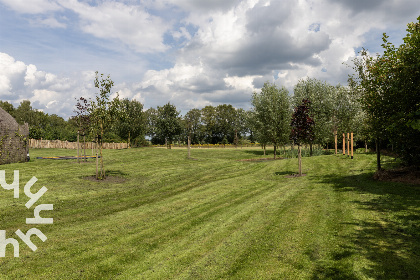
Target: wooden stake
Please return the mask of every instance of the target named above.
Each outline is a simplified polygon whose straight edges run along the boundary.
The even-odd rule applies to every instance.
[[[343,133],[343,155],[345,155],[345,133]]]
[[[337,156],[337,131],[335,131],[335,153]]]
[[[353,159],[353,133],[351,133],[351,159]]]
[[[347,155],[350,156],[350,144],[349,137],[349,133],[347,133]]]

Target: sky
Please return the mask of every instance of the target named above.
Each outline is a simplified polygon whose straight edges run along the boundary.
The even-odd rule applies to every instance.
[[[348,76],[352,71],[352,61],[363,47],[373,54],[381,52],[382,34],[386,32],[391,42],[398,46],[406,34],[407,23],[416,21],[420,14],[419,0],[340,0],[160,0],[0,0],[0,100],[10,102],[16,107],[24,100],[30,100],[33,108],[39,109],[49,114],[56,114],[66,119],[74,115],[76,99],[80,97],[93,98],[98,91],[94,86],[95,71],[111,76],[114,83],[111,99],[118,92],[120,98],[134,99],[143,103],[145,109],[164,105],[169,102],[184,113],[193,108],[202,108],[208,105],[231,104],[237,108],[249,109],[252,93],[259,90],[266,81],[286,87],[292,96],[294,86],[301,79],[316,78],[334,85],[346,85]]]

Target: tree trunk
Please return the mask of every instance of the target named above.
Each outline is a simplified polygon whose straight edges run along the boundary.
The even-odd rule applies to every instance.
[[[78,163],[80,164],[79,149],[79,131],[77,131],[77,155]]]
[[[302,176],[302,170],[301,155],[301,146],[299,143],[298,148],[298,160],[299,172],[299,176]]]
[[[85,134],[83,135],[84,141],[84,147],[83,145],[84,151],[84,161],[86,162],[87,161],[86,154],[86,145]]]
[[[276,159],[276,148],[277,148],[276,144],[274,144],[274,159]]]
[[[365,153],[369,152],[368,151],[367,142],[365,139],[364,143],[365,141]]]
[[[191,144],[190,138],[190,134],[188,137],[188,159],[190,159],[190,142]]]
[[[102,151],[103,147],[102,147],[104,132],[103,125],[101,122],[101,131],[100,148],[100,156],[101,160],[100,158],[101,166],[101,179],[104,179],[106,175],[105,173],[103,159],[103,155]]]
[[[381,169],[380,154],[380,145],[379,136],[376,140],[376,146],[377,162],[377,171],[380,171]]]
[[[96,141],[95,145],[96,143],[95,147],[97,148],[95,148],[96,156],[96,179],[99,180],[98,167],[98,142],[99,140],[97,136],[96,135],[95,143]]]
[[[237,148],[238,144],[238,138],[237,133],[237,129],[235,129],[235,148]]]
[[[130,148],[130,135],[131,135],[129,130],[128,137],[128,143],[127,148]]]
[[[310,143],[310,157],[312,157],[313,153],[313,145],[311,141]]]
[[[264,156],[266,156],[266,145],[264,143],[263,148],[264,152]]]

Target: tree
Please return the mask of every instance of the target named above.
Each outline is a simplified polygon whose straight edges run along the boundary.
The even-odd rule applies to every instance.
[[[303,99],[301,105],[295,107],[294,112],[292,116],[291,127],[291,133],[290,137],[298,146],[298,156],[299,172],[299,176],[303,175],[302,174],[301,153],[301,143],[311,143],[314,139],[314,129],[315,123],[309,114],[311,102],[307,99]]]
[[[314,131],[315,143],[328,146],[328,144],[334,142],[334,134],[339,131],[346,132],[356,132],[358,127],[355,121],[356,116],[360,113],[361,109],[359,103],[355,97],[355,93],[352,88],[339,85],[333,86],[320,80],[307,78],[306,80],[300,80],[294,88],[294,106],[298,106],[304,98],[311,101],[311,113],[315,123]],[[310,145],[312,156],[312,142]]]
[[[110,126],[114,116],[118,113],[115,109],[116,109],[116,102],[110,101],[110,96],[112,88],[114,84],[109,75],[104,78],[104,74],[99,75],[97,70],[94,82],[95,86],[99,91],[96,95],[95,100],[91,101],[90,109],[90,113],[92,120],[92,130],[94,135],[97,135],[96,141],[100,148],[100,174],[98,174],[98,152],[96,158],[97,166],[96,175],[96,179],[104,179],[106,175],[105,172],[103,160],[102,146],[102,142],[104,138],[104,133]]]
[[[150,137],[152,144],[158,144],[153,141],[157,138],[157,128],[158,111],[154,108],[150,108],[145,111],[146,131],[146,135]]]
[[[216,131],[217,130],[216,125],[216,108],[212,106],[208,105],[201,109],[201,114],[202,118],[203,128],[204,139],[206,143],[214,144],[218,144],[218,139]]]
[[[203,127],[201,119],[202,119],[201,115],[201,111],[198,109],[194,108],[187,112],[184,117],[184,124],[187,136],[190,135],[190,138],[191,144],[199,144],[202,140]]]
[[[179,113],[176,109],[175,105],[168,103],[161,107],[158,106],[157,109],[158,112],[156,126],[157,131],[157,135],[161,137],[167,141],[164,141],[168,144],[167,148],[171,149],[171,145],[174,138],[181,133],[181,125],[180,120]]]
[[[290,129],[289,125],[290,119],[290,102],[287,89],[283,87],[279,88],[274,84],[266,82],[262,88],[260,93],[254,92],[251,101],[253,108],[255,120],[255,127],[258,139],[261,143],[271,142],[274,146],[274,160],[276,157],[276,150],[278,145],[287,143],[290,133]]]
[[[233,143],[235,138],[235,121],[237,117],[235,108],[229,104],[221,104],[216,107],[216,116],[215,120],[216,120],[215,130],[212,135],[217,137],[217,142],[225,144],[229,143]]]
[[[384,54],[371,57],[366,50],[362,50],[361,58],[353,60],[355,66],[356,76],[350,77],[350,81],[361,88],[361,101],[363,109],[366,113],[369,127],[375,136],[377,145],[377,169],[381,170],[380,157],[380,141],[389,141],[394,146],[394,150],[398,153],[405,164],[412,165],[420,165],[420,147],[418,139],[420,135],[420,16],[418,22],[408,24],[407,33],[403,44],[397,48],[388,41],[388,37],[384,32],[383,41]]]
[[[86,162],[86,134],[90,126],[90,117],[89,113],[90,105],[91,105],[86,98],[82,97],[81,96],[78,100],[77,98],[76,110],[74,111],[76,114],[75,118],[77,122],[78,127],[77,134],[77,138],[78,160],[80,163],[79,158],[79,137],[80,133],[82,134],[83,138],[84,146],[83,144],[84,154],[84,159]]]
[[[0,107],[3,109],[12,116],[14,117],[14,113],[15,109],[13,105],[13,104],[10,103],[6,101],[1,101],[0,99]]]
[[[143,110],[143,104],[138,101],[134,100],[123,99],[118,103],[120,108],[117,108],[119,116],[114,124],[114,127],[117,135],[122,139],[126,140],[130,147],[132,140],[139,137],[144,138],[144,134],[146,133],[146,116]]]

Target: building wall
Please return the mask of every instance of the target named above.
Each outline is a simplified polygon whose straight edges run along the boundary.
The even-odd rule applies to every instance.
[[[28,124],[20,125],[6,112],[0,108],[0,164],[3,164],[19,162],[23,162],[27,161],[27,155],[29,151],[29,129]]]

